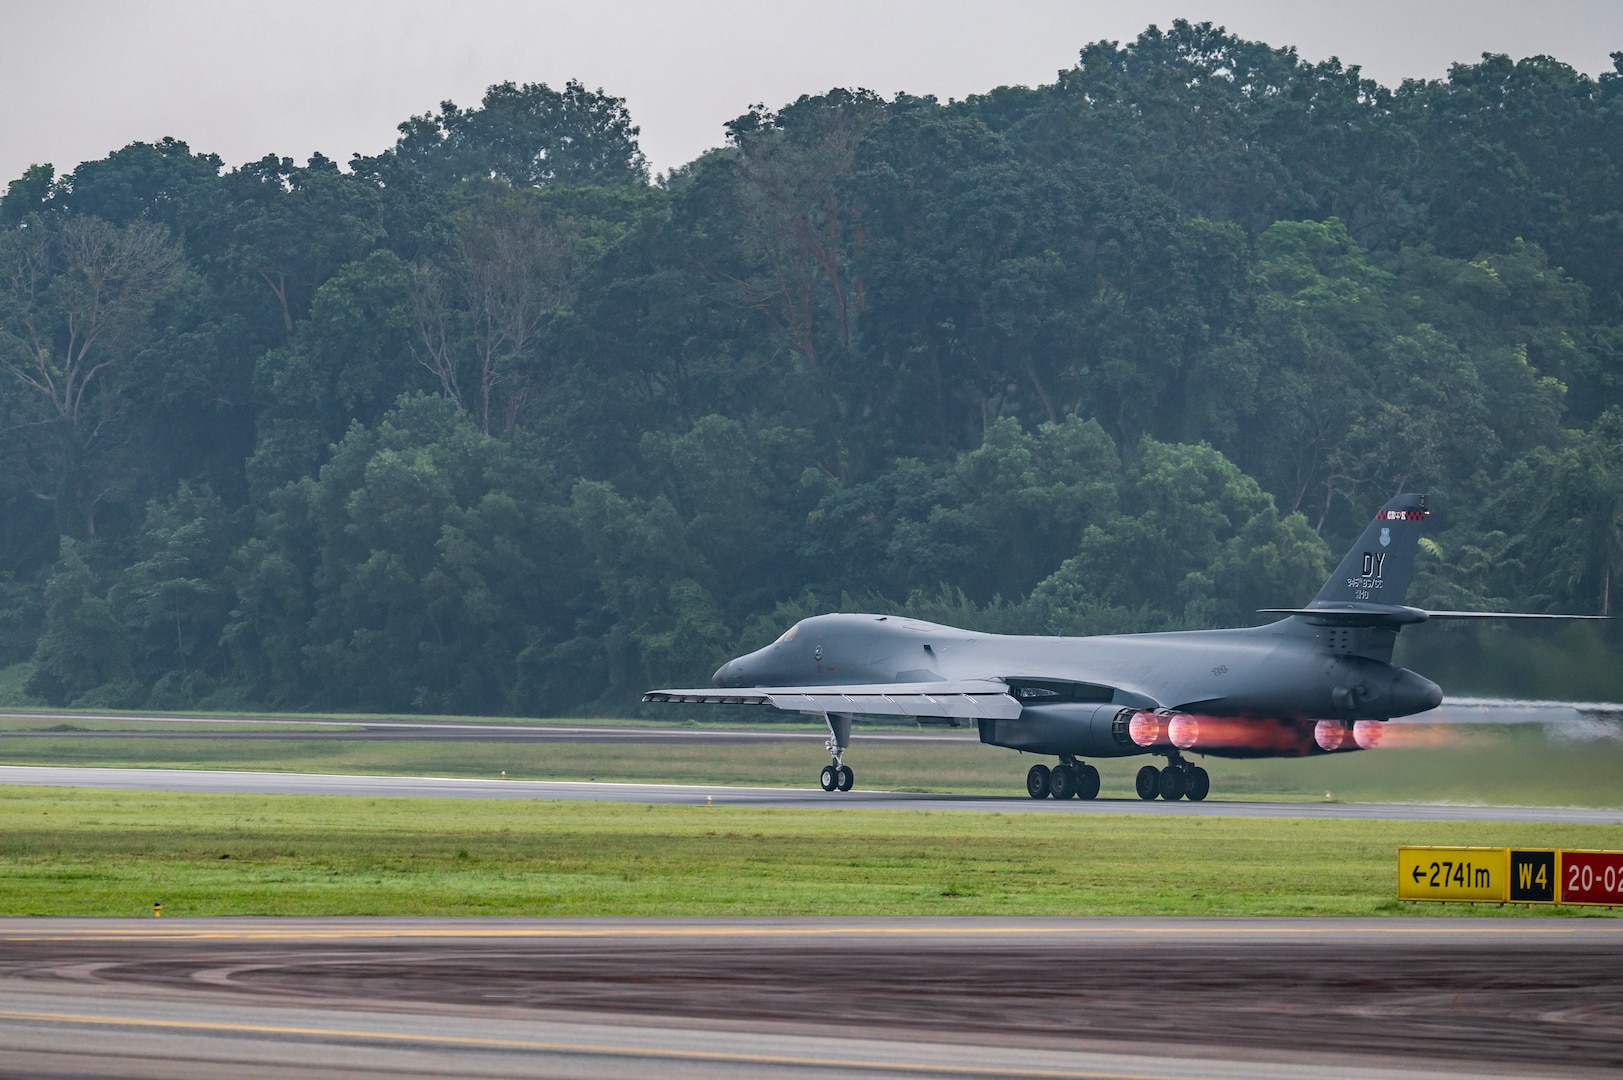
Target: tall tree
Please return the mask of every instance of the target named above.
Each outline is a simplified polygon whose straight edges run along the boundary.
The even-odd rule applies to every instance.
[[[92,217],[73,217],[59,222],[37,218],[0,236],[0,368],[11,377],[12,429],[20,454],[40,481],[34,495],[54,503],[60,535],[95,536],[97,508],[121,481],[105,467],[107,445],[115,439],[109,428],[122,419],[113,372],[147,334],[149,315],[160,294],[179,277],[180,263],[163,227],[140,223],[120,228]]]
[[[489,87],[479,107],[463,109],[447,99],[437,112],[414,117],[399,126],[401,137],[392,150],[378,159],[366,159],[358,172],[376,171],[385,176],[414,173],[446,187],[468,179],[500,180],[515,186],[640,184],[647,182],[648,165],[637,144],[638,128],[632,123],[624,101],[571,79],[560,92],[543,83],[501,83]]]
[[[456,218],[452,255],[445,266],[423,265],[414,276],[412,296],[421,349],[419,360],[437,377],[446,396],[473,415],[483,434],[512,429],[534,393],[544,388],[549,366],[540,346],[546,322],[574,299],[573,242],[562,225],[542,218],[534,202],[521,193],[492,187]]]

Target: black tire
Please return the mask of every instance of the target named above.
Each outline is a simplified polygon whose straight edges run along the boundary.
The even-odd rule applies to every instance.
[[[850,767],[842,765],[837,771],[836,785],[839,791],[844,792],[850,791],[854,784],[854,773]]]
[[[1051,773],[1048,767],[1042,764],[1038,764],[1031,767],[1027,776],[1027,791],[1031,798],[1042,799],[1048,797],[1050,790]]]
[[[1187,784],[1183,770],[1175,766],[1170,765],[1159,771],[1159,793],[1161,798],[1166,801],[1176,801],[1183,797],[1187,788]]]
[[[1195,802],[1203,801],[1208,795],[1210,788],[1210,780],[1209,773],[1204,769],[1198,766],[1190,769],[1187,778],[1187,789],[1184,796],[1189,800]]]
[[[1158,797],[1160,793],[1160,770],[1154,765],[1145,765],[1139,771],[1135,779],[1135,788],[1138,795],[1142,800],[1152,800]]]
[[[836,790],[838,779],[838,773],[833,765],[829,765],[824,767],[820,775],[820,785],[825,792],[832,792]]]
[[[1084,800],[1093,800],[1097,798],[1101,787],[1101,779],[1098,771],[1094,766],[1084,764],[1077,767],[1080,778],[1077,793],[1078,798]]]
[[[1075,766],[1062,763],[1051,770],[1050,777],[1050,793],[1052,797],[1058,800],[1070,799],[1076,794],[1079,784]]]

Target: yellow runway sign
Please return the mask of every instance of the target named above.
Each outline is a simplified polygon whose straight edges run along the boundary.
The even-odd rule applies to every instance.
[[[1508,851],[1503,848],[1461,847],[1399,847],[1397,884],[1399,900],[1502,902],[1506,901],[1509,872]]]

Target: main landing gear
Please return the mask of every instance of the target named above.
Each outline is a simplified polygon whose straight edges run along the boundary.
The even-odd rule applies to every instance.
[[[1205,769],[1191,765],[1180,758],[1172,758],[1164,769],[1148,764],[1139,770],[1135,780],[1136,793],[1142,800],[1153,800],[1158,797],[1167,801],[1175,801],[1182,798],[1197,802],[1206,799],[1210,789],[1210,777]]]
[[[1100,774],[1093,766],[1070,759],[1064,759],[1052,769],[1042,764],[1035,765],[1027,772],[1027,793],[1036,800],[1051,796],[1061,800],[1075,797],[1085,800],[1096,799],[1100,789]]]
[[[832,757],[831,764],[822,769],[819,780],[821,788],[826,792],[849,792],[854,784],[854,774],[851,768],[842,763],[843,754],[849,747],[851,715],[830,713],[824,715],[831,735],[825,747]]]

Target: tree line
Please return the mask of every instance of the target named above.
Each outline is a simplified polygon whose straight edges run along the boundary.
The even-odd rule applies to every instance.
[[[176,140],[132,144],[62,175],[40,164],[9,184],[0,207],[0,699],[94,706],[336,708],[530,714],[631,711],[646,686],[702,681],[716,664],[815,611],[858,606],[1013,633],[1092,633],[1230,625],[1308,598],[1374,506],[1401,490],[1429,491],[1435,513],[1412,601],[1434,607],[1612,612],[1623,559],[1623,59],[1594,79],[1550,58],[1495,56],[1389,90],[1345,66],[1180,21],[1127,43],[1095,42],[1049,86],[998,89],[958,102],[839,89],[735,118],[720,149],[652,178],[625,103],[602,90],[504,82],[468,109],[450,102],[401,124],[395,146],[371,158],[265,158],[235,169]]]

